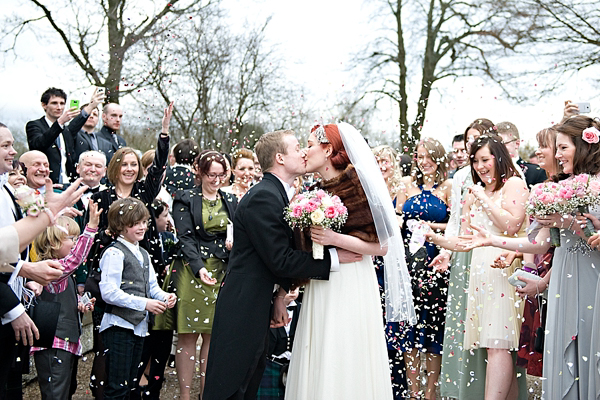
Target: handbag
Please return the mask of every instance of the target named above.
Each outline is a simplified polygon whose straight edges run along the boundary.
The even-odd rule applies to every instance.
[[[544,299],[540,296],[538,296],[538,303],[540,318],[540,326],[536,329],[535,336],[534,347],[534,351],[543,354],[544,350],[544,344],[545,330],[543,316],[543,312],[546,308]]]
[[[35,324],[39,332],[39,339],[34,339],[33,345],[37,347],[52,348],[57,327],[61,308],[61,304],[58,302],[42,300],[38,298],[36,302],[29,307],[28,313],[30,317]]]

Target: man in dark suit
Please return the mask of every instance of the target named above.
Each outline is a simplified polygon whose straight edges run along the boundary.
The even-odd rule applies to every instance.
[[[107,154],[107,163],[110,163],[112,156],[119,148],[127,146],[125,139],[117,132],[120,130],[123,114],[122,109],[120,105],[115,103],[109,103],[104,106],[102,116],[103,126],[97,135],[110,143],[111,149],[110,153]]]
[[[95,132],[99,117],[99,112],[97,107],[92,110],[82,128],[76,135],[74,148],[75,150],[75,162],[77,163],[81,154],[87,151],[98,151],[111,156],[114,152],[111,143],[107,141],[104,137],[100,137],[99,133]],[[86,107],[90,104],[85,104],[81,107],[82,113]]]
[[[94,92],[90,105],[80,113],[77,109],[64,110],[67,98],[66,94],[63,90],[55,88],[48,88],[41,97],[41,103],[46,115],[38,120],[29,121],[26,125],[26,131],[29,150],[39,150],[47,155],[50,166],[50,177],[54,183],[67,183],[75,174],[75,158],[74,147],[76,134],[84,124],[93,108],[97,106],[104,98],[104,93],[98,94]],[[69,127],[65,124],[73,119]]]
[[[497,132],[502,138],[513,160],[522,170],[528,187],[530,189],[537,184],[546,181],[547,177],[546,173],[539,165],[526,162],[519,156],[518,150],[521,142],[519,132],[516,126],[510,122],[506,121],[497,124]]]
[[[265,366],[270,322],[272,327],[281,326],[287,322],[287,314],[281,293],[274,295],[274,287],[278,284],[285,289],[289,289],[290,279],[328,279],[330,270],[334,271],[339,268],[339,263],[361,260],[361,255],[339,249],[329,249],[322,260],[314,260],[311,254],[294,249],[292,230],[284,219],[283,210],[295,192],[292,185],[295,178],[305,173],[306,165],[303,153],[293,131],[269,132],[260,138],[255,149],[264,172],[262,181],[250,189],[242,199],[236,211],[234,221],[234,242],[225,279],[220,290],[216,306],[203,400],[240,399],[255,399]]]
[[[183,139],[173,147],[173,153],[176,161],[174,165],[167,168],[164,184],[168,192],[174,197],[177,190],[192,189],[195,185],[195,175],[192,168],[192,165],[199,153],[199,148],[197,143],[192,139]]]

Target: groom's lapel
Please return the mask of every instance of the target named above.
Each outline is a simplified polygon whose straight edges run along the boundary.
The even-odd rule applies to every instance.
[[[289,205],[289,202],[287,194],[283,185],[279,179],[277,177],[270,173],[265,173],[262,179],[266,179],[274,183],[274,184],[280,193],[284,202],[286,206]]]

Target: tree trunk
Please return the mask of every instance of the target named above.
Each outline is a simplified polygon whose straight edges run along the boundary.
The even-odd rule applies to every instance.
[[[109,45],[109,65],[107,77],[104,84],[106,88],[107,102],[114,103],[119,103],[119,85],[123,68],[124,49],[123,45],[124,35],[121,18],[122,12],[121,8],[124,4],[123,0],[109,0],[109,6],[107,16],[108,39]]]
[[[408,128],[409,126],[407,114],[408,109],[407,88],[406,89],[407,81],[406,50],[405,49],[403,37],[403,30],[401,17],[402,5],[400,0],[399,0],[396,7],[396,11],[395,15],[397,26],[398,54],[397,53],[399,69],[399,103],[398,101],[399,111],[400,139],[404,151],[406,152],[410,147],[410,138],[408,134]]]

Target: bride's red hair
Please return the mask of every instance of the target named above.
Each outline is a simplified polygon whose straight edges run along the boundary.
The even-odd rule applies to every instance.
[[[330,157],[331,162],[333,167],[337,170],[345,170],[348,165],[350,164],[350,160],[343,145],[340,133],[336,124],[329,124],[323,126],[325,130],[325,134],[327,138],[332,146],[332,153]],[[316,125],[311,129],[311,133],[313,133],[320,125]],[[324,148],[328,145],[325,143],[320,144]]]

